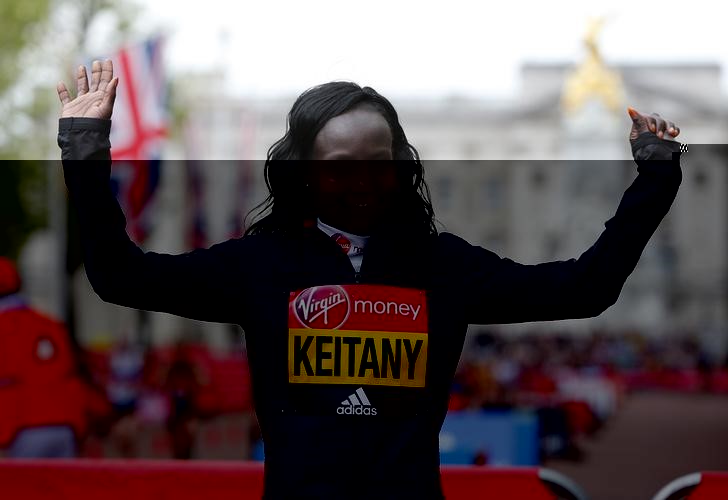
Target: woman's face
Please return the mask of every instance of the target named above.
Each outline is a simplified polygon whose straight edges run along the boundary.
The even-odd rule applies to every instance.
[[[359,235],[369,235],[377,224],[387,213],[399,189],[397,173],[392,150],[392,134],[388,123],[380,113],[369,107],[359,107],[329,120],[315,138],[312,156],[312,169],[310,183],[316,202],[319,218],[324,222],[339,229]]]

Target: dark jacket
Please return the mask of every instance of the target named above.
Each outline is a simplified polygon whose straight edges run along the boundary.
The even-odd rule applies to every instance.
[[[140,250],[126,235],[124,215],[109,188],[110,152],[108,120],[61,119],[58,142],[61,147],[66,182],[81,225],[86,271],[95,291],[103,300],[139,309],[162,311],[200,320],[240,324],[246,333],[255,404],[265,444],[266,462],[265,498],[440,498],[438,434],[447,410],[450,384],[460,356],[468,323],[487,324],[593,317],[615,303],[625,281],[635,267],[644,248],[672,204],[681,181],[678,144],[647,133],[640,136],[633,149],[639,173],[596,243],[577,259],[533,265],[522,265],[447,233],[425,237],[394,233],[372,234],[359,275],[339,247],[315,227],[292,234],[259,234],[229,241],[182,255],[164,255]],[[334,411],[358,386],[288,384],[288,302],[290,292],[317,285],[353,283],[357,282],[425,289],[429,314],[429,351],[425,388],[365,387],[368,398],[381,409],[377,416],[340,416]]]

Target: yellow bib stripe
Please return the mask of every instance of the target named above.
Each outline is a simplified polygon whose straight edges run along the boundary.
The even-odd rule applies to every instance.
[[[420,387],[424,387],[426,370],[428,346],[428,336],[424,333],[352,331],[300,329],[290,329],[288,344],[288,374],[290,383],[329,384],[351,384]]]

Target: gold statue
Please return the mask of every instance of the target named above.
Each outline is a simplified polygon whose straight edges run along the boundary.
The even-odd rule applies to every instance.
[[[584,43],[588,51],[585,60],[574,70],[570,73],[565,82],[562,98],[562,107],[567,113],[572,113],[578,110],[588,99],[599,98],[608,110],[615,112],[621,111],[624,93],[621,77],[616,71],[610,69],[605,65],[600,53],[597,41],[597,37],[604,24],[604,18],[594,18],[589,21],[588,29],[584,38]]]

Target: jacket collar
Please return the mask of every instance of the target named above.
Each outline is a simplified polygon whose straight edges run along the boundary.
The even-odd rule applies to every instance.
[[[424,289],[428,288],[432,274],[431,270],[432,254],[434,250],[434,238],[429,235],[422,235],[406,228],[383,227],[373,233],[369,239],[365,250],[360,274],[362,283],[373,283]],[[322,249],[330,248],[332,255],[348,259],[341,251],[337,244],[315,225],[311,227],[305,226],[301,235],[304,240],[308,240]]]

